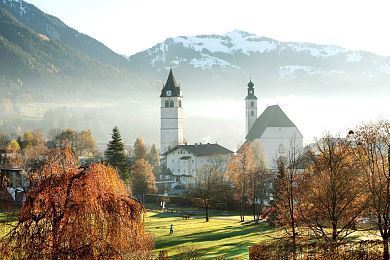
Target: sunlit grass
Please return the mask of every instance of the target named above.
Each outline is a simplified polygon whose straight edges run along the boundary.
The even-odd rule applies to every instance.
[[[3,213],[0,213],[0,238],[2,238],[4,236],[16,225],[17,213],[13,212],[9,213],[5,212],[1,212]]]
[[[147,225],[148,229],[155,237],[155,251],[166,250],[168,251],[169,256],[175,256],[179,248],[185,246],[193,246],[199,249],[202,255],[202,259],[213,259],[219,256],[227,258],[242,257],[247,258],[248,254],[248,247],[265,240],[271,239],[275,232],[273,228],[263,222],[258,225],[252,222],[244,223],[239,222],[239,216],[214,216],[206,223],[203,217],[197,217],[187,220],[183,220],[179,215],[177,216],[166,213],[149,212]],[[169,231],[170,224],[173,224],[174,229],[174,233],[170,236]]]

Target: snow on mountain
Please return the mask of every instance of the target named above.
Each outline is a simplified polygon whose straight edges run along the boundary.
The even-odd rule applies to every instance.
[[[304,52],[308,53],[312,56],[319,58],[320,57],[324,58],[325,57],[329,57],[334,56],[348,52],[348,50],[338,47],[334,46],[330,46],[316,45],[308,43],[288,43],[286,47],[283,47],[283,49],[289,48],[297,52]]]
[[[211,69],[216,66],[222,69],[230,67],[232,68],[239,69],[239,67],[234,65],[227,61],[211,56],[207,54],[202,54],[202,57],[200,58],[195,58],[191,59],[190,64],[195,68],[207,69]],[[179,63],[180,62],[176,63],[179,64]]]
[[[252,34],[236,30],[225,34],[221,36],[215,35],[185,36],[175,37],[173,40],[175,44],[182,44],[184,47],[193,49],[199,52],[206,50],[212,53],[224,53],[233,54],[236,52],[241,52],[248,55],[252,52],[267,52],[276,49],[278,43],[274,41],[264,38],[259,37],[253,34]]]
[[[242,31],[236,30],[220,35],[181,36],[170,38],[144,51],[131,56],[128,60],[135,70],[139,70],[142,74],[146,68],[152,73],[163,73],[170,68],[176,68],[181,70],[187,75],[192,75],[195,71],[199,76],[199,82],[211,76],[217,79],[232,79],[246,75],[250,75],[267,80],[271,84],[282,80],[284,85],[288,81],[319,85],[314,81],[331,82],[335,85],[350,82],[351,86],[367,79],[371,82],[376,79],[381,84],[390,78],[390,58],[363,51],[352,50],[332,45],[321,45],[312,43],[296,42],[283,42]]]
[[[362,58],[362,55],[357,51],[353,51],[355,52],[348,53],[346,58],[346,62],[354,63],[355,62],[360,62]]]
[[[13,8],[17,8],[19,11],[19,15],[22,16],[27,13],[28,9],[28,6],[26,5],[24,1],[20,0],[2,0],[3,4],[7,4]]]

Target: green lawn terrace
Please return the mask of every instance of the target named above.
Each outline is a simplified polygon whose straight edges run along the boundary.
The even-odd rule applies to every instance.
[[[245,259],[248,258],[248,250],[250,246],[272,238],[276,230],[265,223],[256,224],[251,216],[247,216],[248,222],[241,223],[239,215],[235,213],[229,216],[223,216],[217,213],[224,213],[221,211],[212,211],[209,223],[205,221],[204,215],[194,216],[188,219],[183,219],[183,215],[172,213],[149,211],[147,214],[147,229],[155,236],[155,252],[157,255],[160,250],[166,250],[171,259],[178,259],[177,255],[182,247],[193,247],[199,250],[202,259],[213,259],[220,257],[231,259],[236,257]],[[169,228],[172,223],[174,232],[170,235]]]
[[[247,215],[244,223],[240,222],[240,217],[238,212],[215,210],[210,210],[210,222],[205,222],[204,213],[202,209],[179,207],[171,207],[169,212],[161,211],[147,205],[146,229],[154,235],[155,243],[154,255],[157,256],[161,250],[166,250],[170,259],[181,259],[178,255],[183,247],[198,249],[200,255],[200,259],[249,259],[249,247],[253,245],[265,242],[269,242],[285,236],[283,230],[270,226],[267,222],[261,222],[257,225],[253,220],[253,216]],[[2,212],[0,215],[0,238],[6,235],[17,223],[17,213],[13,212]],[[380,239],[371,231],[356,231],[349,236],[347,240],[352,241]],[[171,224],[173,224],[174,233],[170,235],[169,229]],[[305,237],[306,230],[301,229],[297,231]],[[191,215],[189,219],[182,218],[188,213]],[[312,236],[309,240],[316,240]],[[193,211],[196,215],[192,215]]]
[[[158,255],[159,251],[166,250],[170,259],[181,259],[178,255],[183,247],[198,249],[201,259],[249,259],[249,247],[253,245],[265,242],[270,242],[287,236],[283,229],[273,227],[265,221],[257,224],[253,220],[253,216],[249,215],[245,216],[245,222],[240,222],[239,212],[216,210],[210,210],[210,222],[205,222],[204,212],[202,209],[173,207],[169,208],[164,211],[157,210],[151,205],[147,205],[148,210],[147,215],[147,230],[152,233],[155,239],[155,245],[154,254]],[[380,238],[373,231],[355,231],[347,237],[346,241],[377,240]],[[298,230],[301,236],[298,241],[315,242],[316,239],[310,230],[302,228]],[[173,224],[174,233],[170,235],[170,225]],[[189,219],[184,218],[187,214],[191,215]]]

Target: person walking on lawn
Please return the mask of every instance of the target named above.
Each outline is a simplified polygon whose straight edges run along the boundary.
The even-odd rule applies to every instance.
[[[170,234],[174,233],[173,232],[173,224],[170,224]]]

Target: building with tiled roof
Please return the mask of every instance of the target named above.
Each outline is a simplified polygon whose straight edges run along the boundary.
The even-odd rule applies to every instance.
[[[172,148],[163,154],[163,163],[172,174],[169,179],[172,188],[178,185],[181,186],[190,183],[197,172],[198,172],[204,167],[217,161],[223,164],[222,166],[227,166],[228,160],[233,153],[232,151],[218,144],[200,144],[189,145],[187,144],[182,145],[178,145]],[[160,176],[161,180],[157,180],[157,183],[162,182],[167,182],[166,176]]]
[[[288,117],[280,107],[279,105],[274,105],[268,106],[260,116],[255,120],[254,122],[250,115],[257,114],[257,98],[249,100],[255,104],[251,105],[256,112],[249,114],[248,111],[248,98],[246,98],[247,114],[246,112],[247,121],[247,128],[246,143],[250,143],[259,147],[258,151],[262,151],[264,161],[267,168],[274,169],[276,168],[276,160],[281,157],[288,157],[288,153],[293,149],[298,150],[302,150],[303,146],[303,136],[297,127]],[[253,91],[253,84],[248,85],[248,92]],[[250,122],[249,129],[248,128],[248,122]]]

